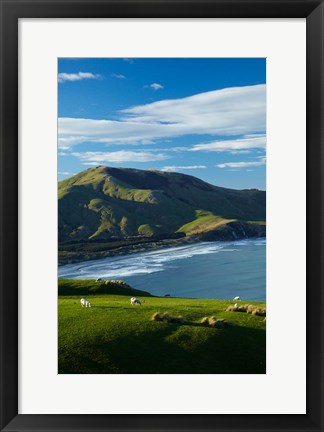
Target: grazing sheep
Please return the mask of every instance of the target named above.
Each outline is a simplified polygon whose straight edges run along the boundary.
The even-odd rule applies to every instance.
[[[102,278],[98,277],[96,280],[96,282],[101,282],[102,280]]]
[[[239,296],[237,296],[233,298],[233,301],[240,301],[241,300]]]
[[[80,300],[80,302],[82,307],[89,307],[89,308],[91,307],[91,303],[87,300],[83,298]]]
[[[130,300],[131,305],[139,305],[140,307],[141,303],[140,300],[138,298],[132,297]]]

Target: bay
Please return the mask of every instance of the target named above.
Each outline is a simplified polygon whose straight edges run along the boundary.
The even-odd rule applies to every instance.
[[[159,296],[169,295],[173,297],[203,298],[216,299],[231,299],[236,296],[240,296],[242,300],[266,301],[266,238],[225,242],[206,242],[121,256],[110,257],[98,260],[89,261],[61,266],[58,271],[60,278],[81,279],[122,279],[134,288],[146,291]]]

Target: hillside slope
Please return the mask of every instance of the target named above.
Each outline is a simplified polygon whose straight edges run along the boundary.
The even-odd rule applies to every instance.
[[[226,308],[234,302],[227,300],[217,300],[153,297],[147,293],[137,294],[142,302],[142,307],[135,307],[130,304],[130,293],[126,289],[106,291],[106,285],[101,286],[93,280],[58,280],[59,295],[58,300],[58,374],[106,374],[111,373],[154,374],[158,373],[199,374],[266,374],[266,322],[264,317],[245,313],[225,312]],[[152,321],[151,317],[156,312],[169,314],[176,317],[181,315],[186,323],[178,324]],[[201,324],[201,320],[206,316],[226,320],[233,325],[222,329],[207,327]],[[86,295],[91,304],[92,308],[81,308],[80,297]],[[248,302],[259,307],[265,307],[264,303]]]
[[[99,166],[95,168],[91,168],[59,183],[58,187],[59,209],[59,242],[75,240],[87,241],[92,240],[135,237],[139,236],[150,237],[174,235],[202,235],[222,230],[225,234],[231,232],[235,238],[236,232],[250,232],[244,236],[265,235],[266,193],[258,190],[236,190],[223,188],[211,185],[195,177],[178,173],[140,170]]]

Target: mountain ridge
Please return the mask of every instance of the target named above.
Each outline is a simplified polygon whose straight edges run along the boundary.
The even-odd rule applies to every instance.
[[[248,231],[250,236],[258,236],[265,235],[266,206],[266,192],[255,189],[235,190],[212,185],[194,176],[178,173],[153,170],[144,170],[98,166],[81,172],[58,183],[59,206],[58,210],[59,228],[59,243],[73,240],[86,241],[108,239],[122,239],[140,237],[152,238],[171,235],[203,237],[207,232],[209,237],[216,232],[232,239],[241,232]]]

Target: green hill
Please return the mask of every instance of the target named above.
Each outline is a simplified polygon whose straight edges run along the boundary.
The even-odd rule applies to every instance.
[[[95,168],[91,168],[63,181],[59,182],[58,189],[59,242],[133,238],[138,236],[147,237],[167,236],[176,234],[190,236],[219,231],[226,237],[234,238],[265,234],[265,225],[259,222],[264,222],[266,217],[266,192],[257,190],[235,190],[214,186],[192,176],[176,173],[99,166]]]

